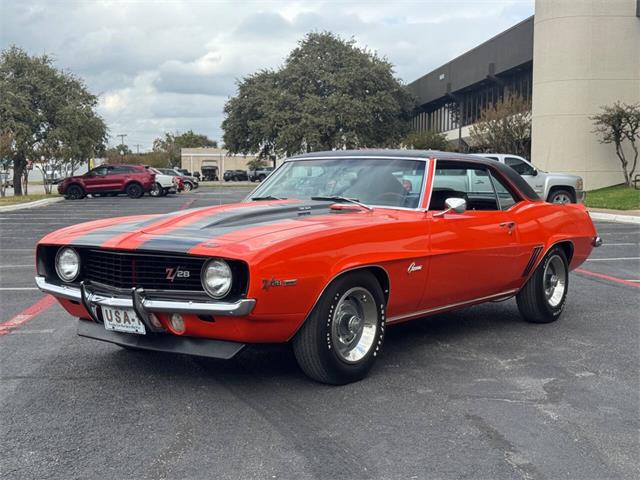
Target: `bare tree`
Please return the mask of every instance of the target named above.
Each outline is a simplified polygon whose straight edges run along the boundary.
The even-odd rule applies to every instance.
[[[475,146],[482,150],[520,155],[528,158],[530,154],[531,136],[531,107],[530,102],[519,96],[509,96],[489,106],[481,112],[480,119],[470,130],[470,135]]]
[[[590,118],[594,121],[595,128],[594,133],[598,134],[600,138],[600,143],[607,144],[613,143],[615,146],[616,154],[620,161],[626,184],[632,187],[632,182],[638,159],[638,147],[637,143],[640,139],[640,104],[628,104],[619,102],[615,102],[612,106],[604,106],[600,108],[603,112]],[[633,151],[633,159],[627,159],[624,147],[625,140],[628,141]]]

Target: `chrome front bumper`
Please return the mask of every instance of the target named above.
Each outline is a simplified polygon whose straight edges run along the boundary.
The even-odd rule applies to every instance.
[[[169,299],[158,299],[158,292],[154,292],[154,298],[152,298],[141,288],[131,289],[130,295],[125,295],[120,291],[116,292],[108,291],[98,286],[83,282],[80,288],[70,286],[53,284],[49,282],[42,276],[35,276],[35,283],[40,290],[53,296],[81,302],[91,315],[93,320],[99,323],[97,309],[101,306],[108,306],[135,310],[145,325],[154,331],[148,319],[150,313],[158,312],[218,316],[245,316],[251,313],[257,302],[253,299],[242,299],[235,302],[213,302]]]

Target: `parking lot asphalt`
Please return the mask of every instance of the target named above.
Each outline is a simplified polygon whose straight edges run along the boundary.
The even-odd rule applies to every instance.
[[[342,387],[330,387],[311,382],[299,370],[288,346],[251,347],[230,362],[148,352],[135,352],[75,336],[76,322],[56,304],[42,304],[43,295],[33,288],[33,249],[38,239],[51,230],[87,220],[137,213],[156,213],[233,201],[244,197],[247,190],[233,188],[203,189],[189,194],[157,199],[98,198],[0,214],[0,324],[27,310],[28,321],[0,336],[0,478],[339,478],[602,479],[639,477],[640,381],[640,226],[598,222],[597,228],[605,243],[571,278],[568,302],[561,320],[549,325],[532,325],[521,321],[514,300],[490,303],[389,328],[384,353],[366,380]]]

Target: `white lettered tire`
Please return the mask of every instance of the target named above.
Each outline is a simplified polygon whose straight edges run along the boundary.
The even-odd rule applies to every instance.
[[[342,275],[328,286],[312,312],[294,338],[293,343],[294,354],[302,370],[311,378],[322,383],[339,385],[357,381],[365,377],[381,352],[384,338],[386,308],[384,294],[376,277],[368,271],[358,271]]]
[[[549,323],[558,319],[564,310],[569,286],[569,277],[568,262],[564,251],[559,245],[551,248],[526,284],[516,296],[517,304],[522,317],[526,320],[533,323]]]

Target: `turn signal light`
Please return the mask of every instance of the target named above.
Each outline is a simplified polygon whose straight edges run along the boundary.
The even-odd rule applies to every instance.
[[[179,314],[175,313],[170,316],[170,321],[172,328],[175,332],[176,333],[180,334],[184,333],[185,329],[185,325],[183,317]]]

